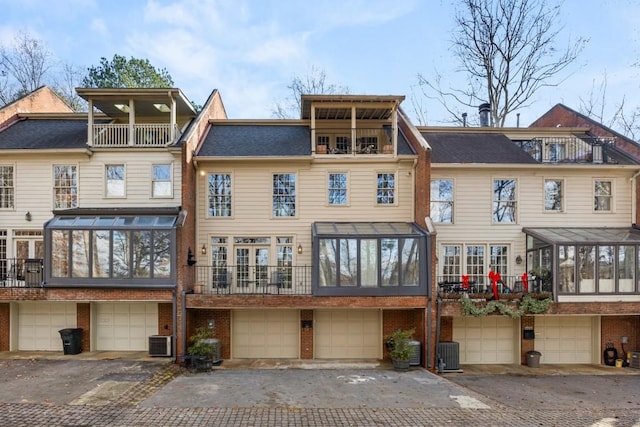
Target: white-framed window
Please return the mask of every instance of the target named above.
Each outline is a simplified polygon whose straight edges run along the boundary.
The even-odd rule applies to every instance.
[[[14,166],[10,165],[0,165],[0,209],[10,209],[14,208],[15,190]]]
[[[460,280],[461,274],[461,245],[443,245],[441,257],[443,279],[449,281],[455,281]]]
[[[348,174],[339,172],[335,173],[332,172],[328,174],[328,204],[332,206],[346,206],[348,203]]]
[[[490,282],[488,278],[489,270],[498,273],[502,276],[503,280],[507,281],[507,276],[510,272],[509,268],[510,246],[505,244],[494,244],[445,244],[440,247],[439,268],[439,273],[443,276],[437,280],[452,281],[460,281],[463,274],[468,275],[471,281],[477,284],[487,284]]]
[[[544,179],[544,212],[562,212],[564,209],[564,180],[560,179]]]
[[[394,205],[396,202],[396,178],[395,173],[384,172],[386,173],[377,173],[377,181],[376,199],[377,205]]]
[[[53,190],[54,198],[54,209],[64,209],[77,207],[78,203],[78,186],[77,165],[53,165],[53,176],[54,186]]]
[[[208,176],[208,215],[212,217],[232,217],[232,178],[231,174],[225,173],[210,173]]]
[[[152,197],[161,198],[172,197],[173,193],[172,166],[171,164],[156,164],[152,166]]]
[[[595,179],[594,182],[594,210],[600,212],[611,212],[613,209],[613,184],[612,180],[608,179]]]
[[[549,162],[559,162],[564,161],[567,157],[566,143],[562,142],[551,142],[548,146]]]
[[[493,179],[493,223],[516,223],[517,202],[516,191],[517,183],[515,179]]]
[[[431,199],[430,204],[430,213],[432,220],[436,223],[453,223],[454,215],[454,183],[453,179],[431,179],[430,195]]]
[[[272,215],[275,217],[296,217],[296,173],[280,173],[278,174],[273,174],[272,181]]]
[[[505,245],[489,245],[489,270],[499,274],[503,276],[508,274],[509,247]]]
[[[126,172],[124,164],[105,165],[105,187],[106,197],[126,197]]]

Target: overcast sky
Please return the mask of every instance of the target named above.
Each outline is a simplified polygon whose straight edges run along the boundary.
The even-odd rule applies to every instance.
[[[154,66],[167,69],[178,87],[193,101],[202,104],[213,89],[219,89],[230,118],[271,118],[274,103],[287,95],[286,87],[296,75],[306,75],[312,66],[326,70],[329,82],[345,85],[355,94],[405,95],[404,110],[413,115],[411,96],[418,72],[429,77],[437,67],[455,85],[457,79],[449,52],[453,14],[450,0],[321,0],[317,1],[269,0],[0,0],[0,43],[7,46],[21,30],[43,41],[57,59],[84,68],[98,64],[101,57],[112,58],[114,54],[149,59]],[[587,98],[595,80],[597,85],[607,72],[607,105],[612,108],[626,93],[628,103],[638,105],[640,68],[632,66],[640,59],[640,0],[565,0],[562,10],[565,39],[559,41],[560,48],[579,37],[589,37],[590,41],[568,79],[558,87],[540,92],[531,108],[521,111],[521,125],[527,125],[559,101],[578,110],[581,98]],[[425,101],[430,125],[437,125],[445,116],[435,101]]]

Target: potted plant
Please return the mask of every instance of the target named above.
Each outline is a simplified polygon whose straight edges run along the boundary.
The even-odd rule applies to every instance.
[[[398,329],[387,337],[385,343],[393,364],[394,369],[399,370],[409,370],[411,356],[413,355],[414,349],[411,345],[411,340],[415,329],[406,330]]]
[[[189,340],[191,344],[187,350],[190,358],[191,366],[198,371],[205,371],[210,369],[213,363],[213,359],[215,354],[214,336],[213,329],[205,327],[199,327]]]

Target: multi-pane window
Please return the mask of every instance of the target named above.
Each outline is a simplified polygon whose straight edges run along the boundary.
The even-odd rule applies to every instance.
[[[549,153],[549,161],[554,162],[558,162],[562,161],[566,159],[566,143],[561,143],[553,142],[548,145]]]
[[[431,181],[431,187],[430,192],[431,196],[430,209],[432,220],[437,223],[453,223],[453,208],[454,204],[453,183],[453,179],[435,179]]]
[[[613,196],[612,189],[612,181],[608,180],[595,180],[594,183],[594,210],[599,211],[608,212],[612,210],[612,200]]]
[[[544,210],[551,212],[561,212],[563,209],[563,180],[557,179],[545,179],[544,184]]]
[[[171,164],[159,164],[157,165],[153,165],[152,170],[153,175],[152,184],[152,197],[172,197],[172,169]]]
[[[468,245],[466,248],[465,260],[466,264],[466,274],[470,276],[479,283],[483,283],[485,274],[485,246],[481,245]]]
[[[277,273],[279,277],[275,283],[279,283],[283,287],[290,288],[292,284],[293,246],[293,237],[276,237],[276,251]]]
[[[230,217],[232,214],[232,193],[231,174],[221,174],[213,173],[208,175],[208,210],[209,216],[216,217]]]
[[[328,201],[329,205],[339,205],[343,206],[347,204],[347,173],[329,173],[328,178]]]
[[[504,276],[508,274],[508,246],[498,245],[493,245],[489,247],[490,254],[489,265],[489,270]]]
[[[14,194],[15,190],[14,183],[14,167],[6,165],[0,165],[0,208],[14,208]]]
[[[377,205],[391,205],[395,203],[395,173],[377,173]]]
[[[231,280],[230,273],[228,270],[228,261],[227,238],[223,237],[211,237],[211,246],[212,284],[214,288],[224,288],[228,286]]]
[[[574,273],[575,257],[575,246],[571,245],[558,245],[558,252],[559,266],[558,273],[559,271],[558,283],[559,291],[565,293],[575,293],[575,277]]]
[[[64,209],[77,207],[78,202],[77,171],[77,167],[74,165],[53,165],[54,183],[54,187],[53,191],[54,195],[54,209]]]
[[[442,279],[449,281],[455,281],[460,280],[461,272],[461,246],[457,245],[448,245],[442,247],[442,265],[443,263],[442,271],[444,278]]]
[[[516,198],[516,179],[495,179],[493,182],[493,223],[516,223],[516,209],[517,205]]]
[[[121,164],[119,165],[108,165],[105,167],[106,187],[106,197],[123,197],[126,195],[125,190],[125,166]]]
[[[296,174],[273,174],[272,211],[274,217],[292,217],[296,216]]]

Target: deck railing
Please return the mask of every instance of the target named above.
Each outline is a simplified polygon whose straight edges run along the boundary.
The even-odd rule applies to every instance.
[[[273,295],[311,295],[311,266],[264,266],[228,265],[208,266],[196,265],[196,273],[195,292],[210,295],[250,294]]]
[[[5,287],[42,287],[43,281],[43,259],[38,259],[11,258],[9,259],[0,259],[0,288]]]
[[[486,276],[479,276],[469,275],[466,286],[461,276],[453,275],[437,276],[438,294],[445,294],[466,293],[473,294],[493,294],[493,286],[491,280]],[[497,283],[498,294],[529,292],[530,293],[552,293],[552,283],[548,283],[535,276],[527,275],[527,290],[521,276],[502,276]]]
[[[384,128],[356,128],[353,133],[351,128],[336,129],[320,128],[315,128],[316,142],[316,154],[349,155],[362,155],[393,154],[393,143],[391,137],[390,129]],[[355,140],[353,136],[355,133]]]
[[[93,137],[92,146],[97,147],[126,147],[130,146],[139,147],[156,147],[165,146],[173,142],[171,136],[171,124],[133,124],[133,138],[130,142],[130,124],[93,124]],[[179,134],[176,127],[175,134],[177,138]]]
[[[571,163],[614,164],[618,161],[609,155],[610,147],[615,145],[615,138],[577,137],[542,137],[524,141],[515,141],[520,147],[536,160],[543,163]]]

